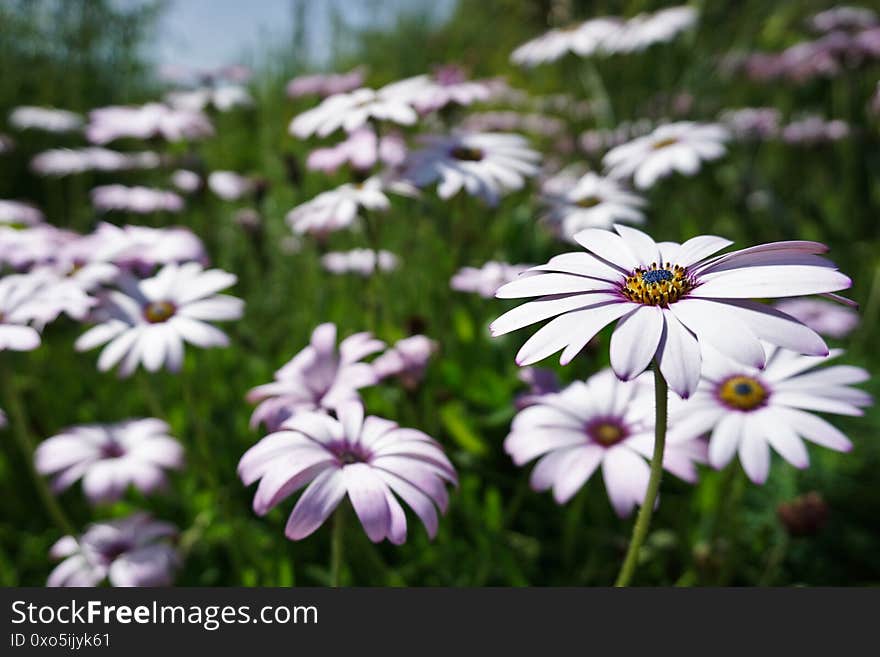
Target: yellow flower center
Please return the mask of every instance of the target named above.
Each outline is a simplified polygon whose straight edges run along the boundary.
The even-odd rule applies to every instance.
[[[167,321],[176,311],[175,305],[166,301],[157,301],[149,303],[145,306],[143,311],[144,317],[149,323],[159,323]]]
[[[582,208],[591,208],[596,206],[600,204],[601,200],[599,197],[592,195],[576,201],[575,205]]]
[[[652,147],[655,151],[678,143],[678,139],[674,137],[670,137],[658,141],[653,144]]]
[[[621,288],[621,292],[631,301],[645,305],[666,306],[677,301],[688,293],[694,286],[692,280],[688,278],[686,270],[681,266],[668,263],[652,263],[651,267],[639,268],[626,278]]]
[[[752,377],[737,375],[724,380],[718,387],[717,394],[721,401],[731,408],[746,411],[754,410],[764,405],[769,395],[768,391],[760,381]]]
[[[618,443],[628,435],[621,423],[616,420],[610,420],[602,420],[596,421],[587,426],[586,432],[591,439],[605,447],[609,447]]]

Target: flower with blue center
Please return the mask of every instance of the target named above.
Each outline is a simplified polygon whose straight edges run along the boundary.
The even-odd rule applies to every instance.
[[[820,255],[828,250],[824,244],[805,241],[776,242],[714,256],[732,242],[717,236],[697,236],[681,244],[669,242],[658,243],[638,229],[617,225],[614,232],[595,229],[582,230],[575,238],[588,252],[565,253],[529,270],[497,291],[497,298],[534,298],[496,319],[490,327],[495,337],[547,319],[552,319],[521,347],[516,359],[519,365],[530,365],[562,350],[560,362],[567,365],[601,329],[618,320],[610,342],[611,367],[621,380],[635,379],[655,359],[671,390],[686,398],[698,388],[702,365],[701,345],[709,345],[736,361],[755,368],[763,368],[767,357],[764,342],[811,356],[826,356],[829,350],[820,336],[795,318],[756,300],[832,293],[850,287],[851,281],[829,260]]]

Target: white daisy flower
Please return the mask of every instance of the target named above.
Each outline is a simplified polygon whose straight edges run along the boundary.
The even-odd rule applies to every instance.
[[[402,176],[420,187],[438,182],[437,192],[441,198],[448,199],[463,189],[469,194],[481,198],[494,206],[504,193],[522,188],[526,177],[537,174],[540,154],[529,148],[527,140],[521,135],[505,133],[462,133],[445,136],[429,136],[422,139],[427,148],[413,152],[408,156]]]
[[[29,351],[38,348],[41,342],[40,335],[36,329],[29,325],[35,319],[34,314],[35,308],[33,301],[35,296],[44,283],[41,277],[25,274],[11,275],[0,278],[0,350]]]
[[[324,192],[291,210],[286,217],[287,222],[295,233],[300,234],[308,233],[321,236],[332,232],[350,227],[357,218],[360,208],[371,210],[387,210],[391,204],[385,193],[386,189],[393,188],[393,183],[387,183],[379,176],[374,176],[360,183],[346,183],[335,189]]]
[[[75,342],[77,351],[85,351],[106,344],[98,360],[98,369],[105,372],[120,362],[120,376],[129,376],[141,362],[148,371],[156,371],[164,365],[173,372],[179,371],[183,361],[183,343],[187,342],[204,348],[228,345],[227,335],[206,322],[240,319],[243,311],[243,301],[235,297],[216,293],[236,283],[235,275],[218,269],[204,270],[200,264],[191,262],[182,265],[170,264],[163,267],[156,276],[143,280],[122,276],[119,281],[120,289],[108,292],[101,310],[104,321],[90,329]]]
[[[653,13],[640,14],[626,21],[618,31],[606,39],[602,46],[607,53],[627,53],[641,51],[657,43],[668,42],[674,39],[677,35],[693,26],[697,22],[698,13],[692,6],[681,6],[664,9]]]
[[[637,223],[644,223],[644,215],[640,208],[645,204],[644,199],[628,190],[615,180],[602,177],[592,172],[588,172],[579,179],[565,192],[545,195],[545,200],[549,205],[549,211],[544,218],[559,236],[570,242],[574,242],[574,235],[586,228],[599,228],[610,229],[616,222]]]
[[[80,115],[70,111],[52,108],[29,106],[21,106],[14,109],[9,116],[9,122],[12,127],[21,130],[32,129],[55,133],[64,133],[77,131],[83,126],[83,119]]]
[[[410,103],[411,94],[410,81],[402,81],[407,84],[396,83],[377,90],[363,88],[347,93],[336,94],[327,98],[318,106],[295,117],[289,127],[290,134],[300,138],[306,138],[315,134],[323,138],[340,128],[350,132],[364,125],[368,120],[373,119],[407,125],[413,125],[419,116]]]
[[[518,47],[511,55],[511,62],[525,66],[531,66],[556,61],[570,52],[581,56],[589,56],[602,50],[605,43],[619,32],[623,23],[620,19],[610,18],[598,18],[567,27],[554,29]]]
[[[677,171],[686,175],[693,175],[699,171],[702,162],[718,159],[726,152],[724,143],[729,137],[728,131],[719,124],[703,124],[692,122],[677,122],[659,126],[649,134],[611,149],[603,158],[603,164],[612,178],[625,178],[632,177],[636,186],[641,189],[650,188],[657,180]]]
[[[767,359],[764,369],[742,365],[711,348],[704,351],[702,378],[695,394],[688,402],[673,402],[672,417],[675,423],[669,436],[679,438],[710,433],[709,462],[715,468],[723,468],[738,453],[743,469],[754,483],[763,484],[770,471],[770,446],[795,467],[806,468],[810,462],[803,439],[837,451],[848,452],[853,445],[840,431],[810,411],[857,416],[863,415],[862,408],[872,404],[871,395],[849,386],[868,380],[869,374],[862,368],[846,365],[815,369],[843,353],[835,348],[827,357],[805,356],[764,343]]]

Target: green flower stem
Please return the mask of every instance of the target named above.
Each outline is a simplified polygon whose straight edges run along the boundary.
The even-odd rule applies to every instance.
[[[48,515],[54,523],[64,534],[74,536],[76,532],[73,525],[67,517],[45,480],[36,470],[34,463],[35,444],[28,428],[27,418],[21,400],[7,364],[5,362],[0,368],[0,379],[2,379],[3,394],[9,417],[11,428],[26,463],[31,474],[40,499]]]
[[[615,587],[624,587],[628,586],[636,567],[640,549],[647,535],[657,497],[662,476],[662,469],[667,427],[668,385],[659,369],[659,365],[655,364],[654,373],[656,408],[655,433],[655,444],[650,469],[650,476],[644,500],[639,511],[634,527],[629,547],[618,577],[615,583]]]
[[[331,550],[330,579],[330,586],[337,587],[341,586],[341,573],[343,565],[343,557],[345,518],[344,506],[341,504],[333,514],[332,525]]]

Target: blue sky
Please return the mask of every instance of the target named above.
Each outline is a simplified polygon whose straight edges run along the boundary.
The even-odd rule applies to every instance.
[[[159,64],[178,64],[195,67],[208,67],[236,62],[263,51],[264,45],[287,38],[292,32],[295,0],[166,0],[167,8],[161,20],[159,34],[151,53]],[[334,6],[350,25],[392,24],[396,13],[423,5],[429,7],[438,18],[449,15],[456,0],[301,0],[307,8],[307,33],[311,52],[319,61],[327,57],[331,50],[329,42],[331,12]],[[116,0],[122,4],[138,3],[144,0]]]

